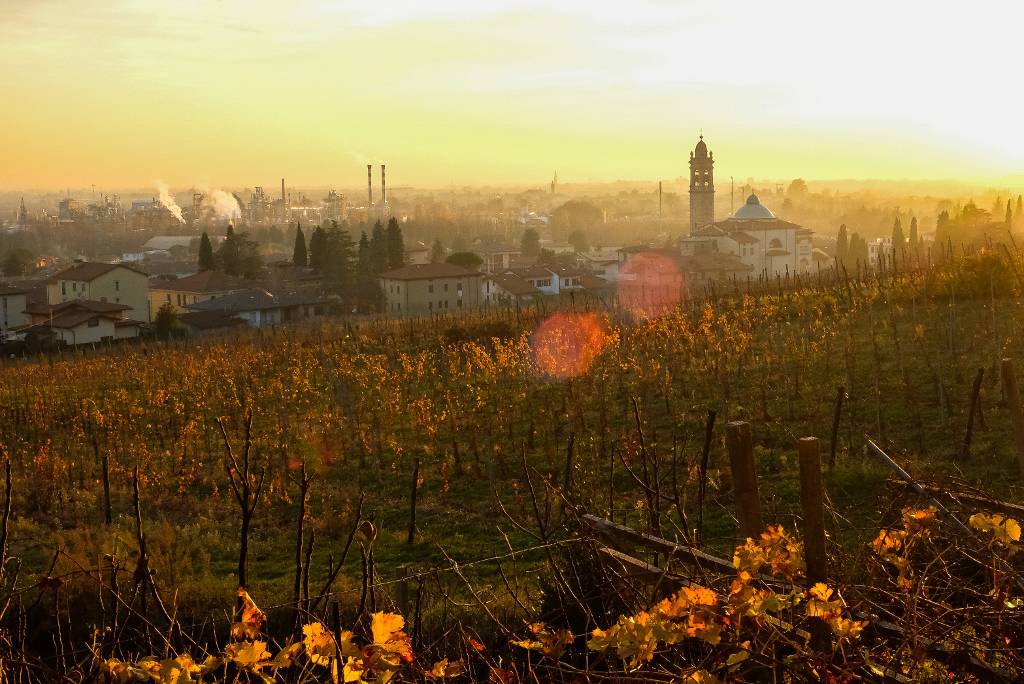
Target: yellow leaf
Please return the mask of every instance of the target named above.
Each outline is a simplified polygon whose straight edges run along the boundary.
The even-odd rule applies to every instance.
[[[816,599],[822,601],[829,601],[832,594],[833,590],[823,583],[819,582],[814,585],[809,591],[811,596]]]
[[[397,632],[401,632],[404,626],[404,619],[401,615],[382,612],[372,614],[372,618],[371,629],[374,643],[383,644],[391,640]]]
[[[333,635],[326,629],[322,623],[313,623],[302,626],[304,638],[302,643],[310,660],[316,665],[325,666],[337,655],[337,649]]]
[[[1021,533],[1021,528],[1019,524],[1016,520],[1007,518],[1004,524],[1004,528],[1006,529],[1007,535],[1010,540],[1015,542],[1020,541]]]
[[[268,664],[271,656],[265,641],[244,641],[230,644],[225,648],[225,655],[238,666],[243,669],[255,671]]]

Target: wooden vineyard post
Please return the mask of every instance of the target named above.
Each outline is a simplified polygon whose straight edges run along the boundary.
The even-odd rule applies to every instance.
[[[825,544],[823,493],[819,439],[812,437],[799,439],[798,446],[800,481],[800,495],[802,508],[807,587],[811,588],[817,583],[827,581],[827,560]],[[819,618],[812,618],[809,623],[809,630],[811,634],[811,645],[816,651],[825,652],[830,648],[830,627]]]
[[[965,459],[970,457],[970,448],[972,439],[975,415],[979,413],[979,396],[984,374],[984,368],[979,368],[973,382],[968,414],[967,423],[965,434],[961,449],[961,457]]]
[[[1010,411],[1015,440],[1018,462],[1022,477],[1024,477],[1024,416],[1021,411],[1021,403],[1019,389],[1016,383],[1013,360],[1005,357],[1001,363],[1001,375],[1008,407]]]
[[[757,538],[763,529],[756,470],[754,459],[750,423],[743,421],[734,421],[727,424],[727,442],[741,536]]]

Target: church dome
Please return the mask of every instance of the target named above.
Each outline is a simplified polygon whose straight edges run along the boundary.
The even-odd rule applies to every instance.
[[[708,151],[706,143],[704,141],[702,135],[694,150],[694,156],[697,158],[708,158]]]
[[[761,204],[759,199],[753,192],[747,199],[745,205],[736,212],[733,218],[739,220],[768,220],[775,219],[775,216],[768,208]]]

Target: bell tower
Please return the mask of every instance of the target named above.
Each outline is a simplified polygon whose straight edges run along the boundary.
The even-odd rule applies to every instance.
[[[690,187],[689,191],[690,205],[690,235],[715,221],[714,210],[713,155],[708,150],[702,134],[695,148],[690,155]]]

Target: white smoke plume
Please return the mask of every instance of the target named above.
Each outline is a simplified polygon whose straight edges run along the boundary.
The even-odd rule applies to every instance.
[[[179,222],[185,223],[182,213],[182,210],[171,195],[168,188],[167,184],[159,180],[156,184],[159,192],[159,201],[170,213],[176,217]]]
[[[232,220],[241,218],[241,209],[234,195],[219,189],[204,191],[203,206],[211,208],[217,218],[223,220]]]

